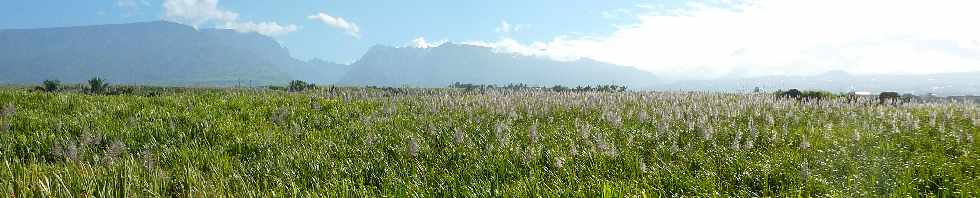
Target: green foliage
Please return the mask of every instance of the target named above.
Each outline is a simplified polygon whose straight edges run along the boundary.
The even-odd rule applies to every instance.
[[[94,77],[88,81],[88,91],[89,93],[98,94],[104,93],[109,87],[109,85],[105,80],[98,77]]]
[[[800,95],[804,98],[814,100],[812,99],[820,100],[827,99],[835,97],[835,94],[825,91],[805,91]]]
[[[589,86],[583,87],[579,86],[570,90],[577,92],[624,92],[627,90],[627,86],[610,85],[601,85],[593,87]]]
[[[901,98],[900,98],[902,102],[907,103],[912,102],[916,97],[915,95],[908,93],[904,94],[902,94]]]
[[[796,89],[791,89],[789,90],[784,92],[782,91],[781,90],[776,92],[776,95],[779,95],[780,97],[789,98],[793,98],[800,99],[803,93],[800,90]]]
[[[556,85],[551,87],[537,87],[528,85],[521,83],[513,84],[509,84],[505,86],[487,85],[455,82],[449,86],[449,88],[462,89],[466,91],[470,91],[479,90],[483,91],[488,90],[510,90],[514,91],[537,90],[548,90],[556,92],[569,92],[567,91],[576,92],[624,92],[628,89],[626,86],[612,85],[607,85],[587,86],[585,87],[579,86],[572,88],[560,85]]]
[[[797,89],[791,89],[787,91],[777,91],[776,94],[777,95],[784,98],[793,98],[798,100],[802,100],[817,101],[828,99],[832,99],[838,96],[830,92],[824,91],[815,91],[813,90],[801,91]]]
[[[899,93],[895,92],[882,92],[881,94],[880,92],[878,99],[879,99],[879,103],[883,104],[887,103],[896,104],[898,101],[900,96]]]
[[[559,85],[557,85],[553,86],[550,90],[556,92],[563,92],[571,90],[567,87]]]
[[[299,80],[294,80],[289,83],[288,87],[288,91],[291,92],[300,92],[308,89],[312,89],[315,88],[315,84],[309,83]]]
[[[287,91],[290,90],[286,87],[280,86],[269,85],[271,86],[268,86],[266,87],[270,90],[283,91]]]
[[[773,94],[716,94],[708,93],[508,91],[468,92],[459,89],[363,88],[334,87],[293,93],[259,89],[195,89],[128,86],[129,93],[111,96],[62,91],[54,94],[0,88],[0,124],[9,123],[9,130],[0,131],[0,195],[9,197],[488,197],[980,197],[980,144],[973,138],[980,134],[980,105],[969,103],[915,103],[899,106],[866,106],[831,97],[819,102],[773,100]]]
[[[46,80],[42,82],[43,89],[44,91],[49,92],[54,92],[59,91],[61,86],[61,82],[57,80]]]

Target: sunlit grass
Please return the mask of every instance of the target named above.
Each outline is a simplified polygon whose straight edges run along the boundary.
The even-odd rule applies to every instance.
[[[561,93],[536,91],[476,93],[445,89],[410,89],[400,94],[376,89],[341,88],[292,93],[274,91],[206,89],[163,92],[149,96],[124,95],[104,96],[75,93],[43,93],[5,87],[0,93],[0,196],[168,196],[375,196],[483,197],[488,196],[575,196],[588,197],[710,195],[751,196],[976,196],[980,195],[978,127],[980,108],[977,104],[948,103],[883,106],[833,100],[811,103],[777,99],[770,95],[632,92],[618,93]]]

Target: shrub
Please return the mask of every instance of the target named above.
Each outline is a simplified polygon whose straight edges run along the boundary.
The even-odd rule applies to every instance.
[[[906,93],[901,96],[901,99],[903,103],[907,103],[912,102],[912,100],[916,98],[916,96],[912,94]]]
[[[271,85],[267,87],[267,88],[271,90],[281,91],[285,91],[289,90],[287,88],[282,86],[278,86]]]
[[[45,92],[54,92],[60,90],[61,84],[61,82],[57,80],[44,80],[42,84],[43,84],[42,87]]]
[[[136,87],[128,86],[114,86],[116,87],[106,88],[105,87],[104,94],[109,95],[131,95],[137,92]]]
[[[879,102],[880,104],[884,104],[886,102],[891,101],[893,105],[896,101],[894,100],[898,100],[900,95],[896,92],[883,92],[879,94]]]
[[[97,94],[105,92],[109,85],[105,80],[98,77],[94,77],[88,81],[89,89],[88,88],[89,93],[93,93]]]
[[[801,95],[803,99],[816,100],[821,100],[833,97],[835,95],[834,94],[830,92],[820,91],[803,91]]]
[[[557,92],[562,92],[570,90],[568,87],[563,86],[559,85],[556,85],[552,87],[551,90]]]
[[[307,89],[311,89],[315,87],[315,84],[305,82],[305,81],[298,80],[294,80],[289,83],[288,87],[288,91],[293,92],[298,92],[303,91]]]
[[[799,98],[802,96],[802,92],[797,89],[790,89],[790,90],[783,92],[779,92],[778,95],[782,97],[789,98]]]
[[[833,97],[835,96],[833,93],[824,91],[801,91],[797,89],[791,89],[787,91],[777,91],[775,94],[783,98],[793,98],[799,100],[821,100]]]

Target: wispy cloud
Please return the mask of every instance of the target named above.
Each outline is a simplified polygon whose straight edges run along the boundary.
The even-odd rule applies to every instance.
[[[151,5],[150,4],[149,2],[145,0],[116,0],[116,6],[125,12],[125,15],[134,15],[139,13],[142,7],[146,7]]]
[[[223,22],[236,21],[240,17],[238,13],[222,9],[218,7],[218,0],[166,0],[163,2],[164,14],[164,18],[170,20],[183,23],[197,27],[203,24],[214,21]]]
[[[437,47],[448,42],[449,41],[445,39],[432,42],[428,41],[423,37],[419,37],[415,39],[414,39],[407,44],[406,47],[419,48],[428,48]]]
[[[505,20],[502,20],[499,25],[495,28],[495,32],[501,33],[507,35],[509,34],[518,32],[524,29],[525,29],[526,25],[517,24],[517,25],[512,24]]]
[[[548,41],[520,43],[508,38],[497,41],[479,41],[471,43],[495,47],[499,50],[564,59],[586,57],[617,64],[634,66],[657,73],[667,78],[684,79],[698,79],[728,76],[753,76],[779,74],[815,74],[832,70],[842,70],[854,73],[922,73],[980,71],[980,26],[972,25],[980,15],[975,8],[980,7],[980,1],[963,0],[913,1],[870,0],[862,1],[838,0],[813,1],[805,0],[751,0],[747,1],[725,1],[719,4],[705,4],[693,3],[681,8],[653,10],[634,14],[638,22],[620,26],[612,34],[590,37],[560,36]]]
[[[265,35],[272,36],[284,35],[299,29],[297,25],[281,25],[276,22],[263,22],[239,21],[239,13],[223,9],[218,6],[219,0],[164,0],[163,4],[164,12],[164,19],[172,21],[187,24],[196,27],[207,24],[216,24],[218,28],[233,29],[240,32],[254,32]]]
[[[566,37],[560,37],[555,39],[552,43],[544,42],[533,42],[529,44],[523,44],[511,38],[505,38],[495,41],[470,41],[460,42],[462,44],[486,47],[494,49],[495,52],[504,53],[512,53],[524,55],[544,57],[559,61],[573,61],[585,57],[576,53],[574,48],[558,48],[553,46],[553,42],[560,42],[568,38]]]
[[[251,22],[230,22],[225,24],[221,27],[228,29],[233,29],[240,32],[254,32],[265,35],[272,36],[278,36],[290,33],[299,30],[298,26],[290,24],[291,25],[281,25],[275,22],[263,22],[259,23]]]
[[[339,17],[332,16],[326,13],[321,12],[316,14],[308,16],[307,18],[312,20],[316,20],[324,23],[331,27],[339,29],[344,31],[348,34],[356,38],[360,38],[360,29],[358,25],[343,18]]]

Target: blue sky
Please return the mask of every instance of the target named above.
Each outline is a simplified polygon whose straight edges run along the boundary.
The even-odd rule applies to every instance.
[[[283,26],[295,25],[298,30],[272,36],[292,51],[294,56],[302,59],[319,58],[340,62],[350,62],[355,60],[371,46],[378,44],[400,46],[420,37],[433,41],[448,40],[456,42],[475,40],[495,40],[506,37],[525,42],[550,39],[563,34],[599,35],[615,31],[615,25],[630,22],[631,18],[609,16],[616,11],[653,3],[670,5],[661,1],[634,1],[628,0],[606,1],[584,0],[548,0],[536,1],[514,0],[476,1],[442,0],[412,1],[395,1],[391,0],[375,1],[346,0],[342,1],[318,0],[289,0],[277,1],[255,0],[216,1],[218,9],[238,14],[238,20],[258,23],[273,22]],[[9,1],[0,10],[4,16],[0,20],[0,29],[68,26],[134,22],[167,19],[162,0],[94,0],[76,1],[54,0]],[[359,29],[356,38],[345,31],[307,17],[319,13],[324,13],[356,25]],[[202,28],[223,26],[221,21],[198,24]],[[509,33],[497,31],[504,21],[511,26]]]
[[[608,1],[586,0],[435,0],[402,1],[388,0],[277,0],[93,0],[77,1],[55,0],[31,0],[0,2],[0,29],[51,27],[166,20],[204,28],[223,28],[268,35],[279,41],[299,59],[317,58],[342,63],[354,62],[372,45],[431,47],[445,41],[490,47],[499,52],[538,56],[562,61],[588,58],[650,71],[666,79],[702,79],[772,75],[808,75],[837,70],[861,74],[899,74],[980,71],[980,29],[975,20],[980,18],[980,0],[860,0],[622,0]]]

